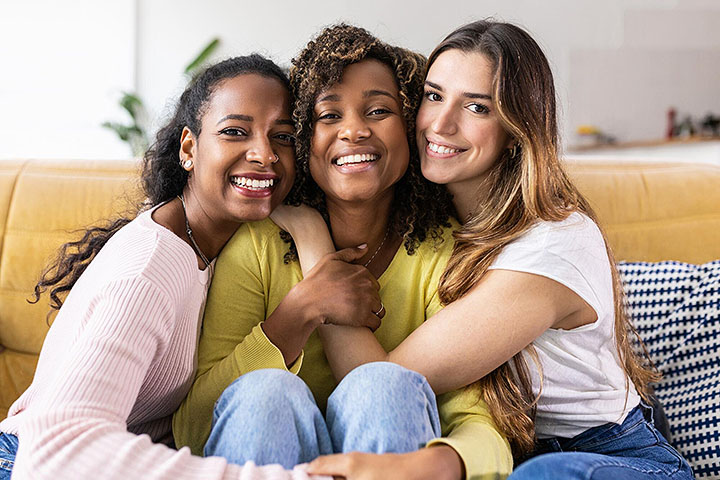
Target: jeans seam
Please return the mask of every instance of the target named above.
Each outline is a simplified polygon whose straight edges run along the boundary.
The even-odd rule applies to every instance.
[[[679,466],[671,470],[666,471],[661,468],[649,469],[640,468],[634,465],[620,462],[615,463],[609,460],[607,463],[596,464],[588,469],[588,476],[586,477],[588,480],[592,479],[594,473],[598,470],[604,468],[612,467],[616,467],[625,469],[629,469],[640,472],[646,474],[655,474],[660,473],[668,475],[674,475],[679,470]]]
[[[582,442],[576,445],[571,445],[567,447],[568,449],[575,450],[579,449],[584,451],[590,448],[593,448],[616,440],[632,432],[647,422],[646,420],[642,419],[637,422],[623,429],[615,435],[605,437],[594,441]],[[657,443],[657,435],[655,435]]]
[[[5,459],[0,458],[0,469],[3,469],[11,472],[13,468],[14,464],[15,463],[11,460]]]

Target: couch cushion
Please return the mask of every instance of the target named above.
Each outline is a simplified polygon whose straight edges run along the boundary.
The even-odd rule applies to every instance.
[[[691,464],[697,478],[719,478],[720,472],[720,352],[720,260],[700,265],[675,262],[619,264],[628,299],[629,311],[653,361],[663,376],[656,388],[656,393],[665,408],[671,428],[673,444]]]

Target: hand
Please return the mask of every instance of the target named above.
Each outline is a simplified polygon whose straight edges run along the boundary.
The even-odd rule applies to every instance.
[[[280,205],[272,211],[270,216],[271,220],[282,229],[286,231],[295,237],[296,232],[302,228],[309,227],[315,228],[322,226],[325,230],[327,227],[324,220],[318,211],[306,205],[294,206],[284,205]]]
[[[384,480],[389,478],[400,479],[406,479],[410,478],[405,459],[407,454],[372,454],[353,452],[352,453],[321,456],[308,465],[307,472],[312,475],[332,475],[335,479],[358,480]]]
[[[309,464],[307,468],[308,473],[318,475],[332,475],[336,478],[344,478],[348,480],[383,480],[388,478],[413,480],[418,479],[439,480],[443,479],[456,480],[464,478],[464,473],[461,460],[453,448],[445,445],[440,445],[403,454],[371,454],[356,452],[324,456],[319,457]]]
[[[365,248],[355,247],[325,255],[303,280],[294,286],[262,325],[265,335],[282,353],[287,365],[291,365],[298,357],[312,332],[321,325],[326,324],[367,327],[374,331],[380,326],[381,319],[385,314],[384,310],[377,315],[373,313],[381,310],[382,304],[378,294],[379,286],[378,282],[365,267],[349,263],[365,255]]]
[[[378,292],[379,284],[372,274],[363,266],[350,263],[366,254],[365,247],[356,247],[341,250],[324,256],[302,281],[297,284],[289,294],[303,298],[307,313],[315,320],[316,325],[325,324],[361,327],[367,327],[374,331],[380,326],[381,319],[385,314]],[[380,311],[379,316],[372,313]]]

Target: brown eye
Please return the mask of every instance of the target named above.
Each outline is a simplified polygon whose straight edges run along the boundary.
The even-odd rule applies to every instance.
[[[234,137],[247,136],[247,134],[243,129],[235,127],[229,127],[222,129],[220,132],[221,135],[233,136]]]
[[[438,94],[435,92],[429,91],[424,93],[426,94],[424,95],[426,99],[432,102],[437,102],[442,100],[442,97]]]
[[[474,113],[483,114],[485,114],[489,112],[489,108],[486,106],[482,104],[471,104],[467,106],[467,108]]]

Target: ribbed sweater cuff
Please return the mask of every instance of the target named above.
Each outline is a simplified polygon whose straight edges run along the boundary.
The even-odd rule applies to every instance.
[[[240,370],[243,374],[252,371],[261,369],[272,368],[282,369],[294,374],[298,373],[302,365],[302,361],[304,357],[304,352],[303,350],[297,360],[292,364],[290,368],[286,367],[284,358],[280,349],[273,344],[266,336],[261,326],[262,323],[255,326],[247,337],[236,348],[234,352],[237,364],[240,365]]]

